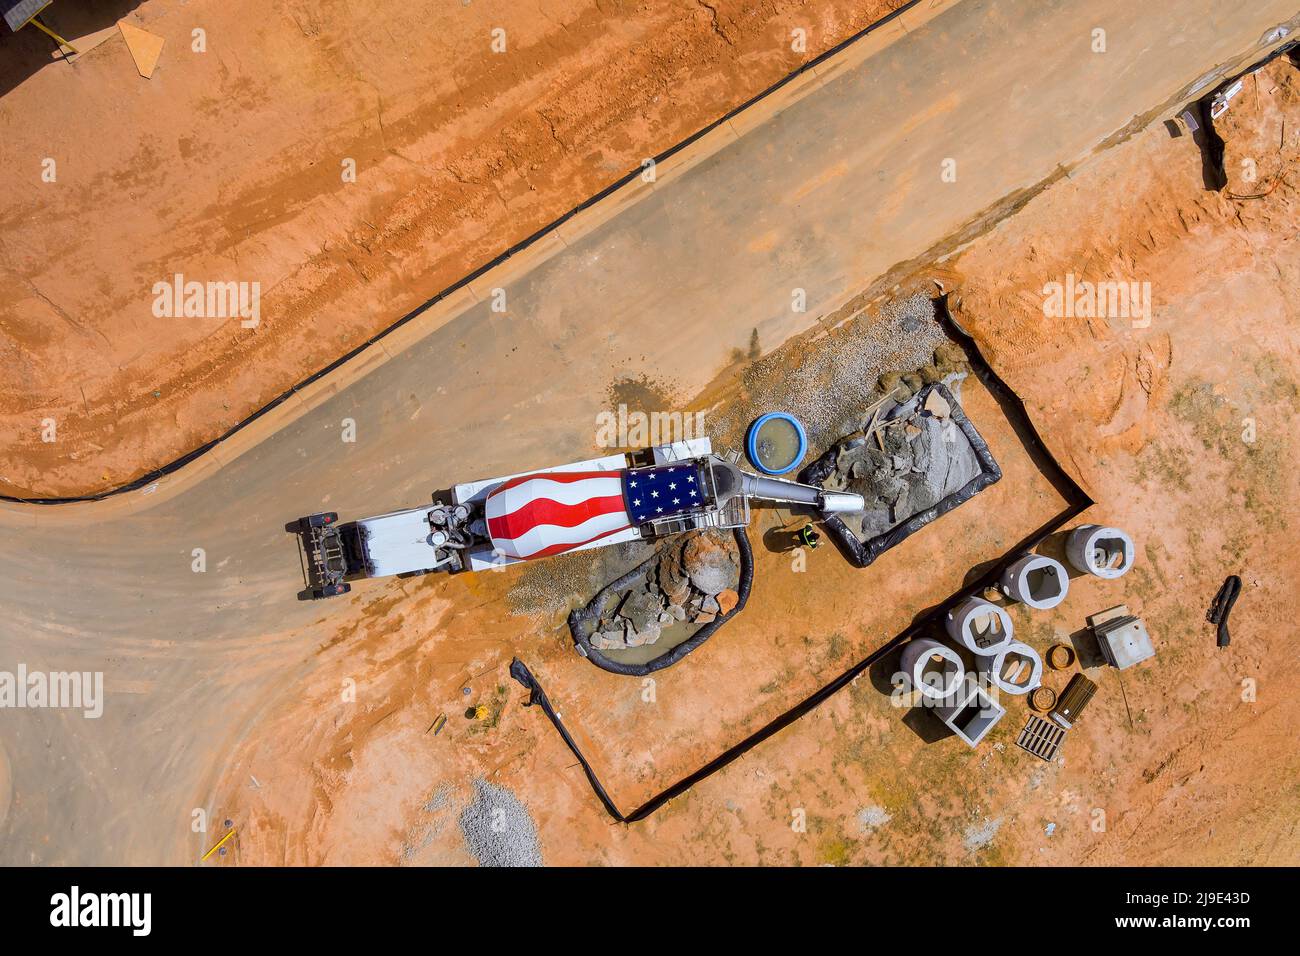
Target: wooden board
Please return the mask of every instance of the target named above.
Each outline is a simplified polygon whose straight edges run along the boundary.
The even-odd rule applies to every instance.
[[[124,21],[118,21],[117,25],[129,49],[141,76],[149,79],[156,68],[165,41],[162,37],[132,25]]]
[[[119,36],[120,32],[115,24],[109,27],[78,37],[67,39],[78,52],[72,53],[64,48],[55,49],[50,52],[51,59],[65,59],[72,62],[112,37]]]

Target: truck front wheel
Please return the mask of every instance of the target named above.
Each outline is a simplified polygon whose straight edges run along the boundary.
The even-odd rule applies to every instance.
[[[330,512],[328,513],[319,513],[300,519],[300,526],[304,529],[326,527],[337,523],[338,513]]]

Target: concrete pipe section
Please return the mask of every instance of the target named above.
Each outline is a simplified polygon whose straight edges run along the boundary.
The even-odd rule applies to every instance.
[[[1004,609],[982,598],[969,597],[948,613],[945,623],[948,634],[954,641],[979,656],[991,656],[1013,641],[1013,626],[1009,615]]]
[[[1094,525],[1084,525],[1072,531],[1067,540],[1067,555],[1070,562],[1077,570],[1105,579],[1112,579],[1120,577],[1129,571],[1134,563],[1135,549],[1131,537],[1119,529]]]
[[[931,638],[920,638],[908,642],[902,653],[901,669],[914,690],[931,699],[940,700],[949,698],[965,679],[965,669],[960,657],[955,650]]]
[[[1015,600],[1037,610],[1051,609],[1060,604],[1067,595],[1069,587],[1069,576],[1066,568],[1057,560],[1041,555],[1028,555],[1011,564],[1002,576],[1000,586],[1003,593]]]
[[[999,649],[994,656],[980,656],[976,661],[978,672],[1002,692],[1014,695],[1025,695],[1041,685],[1043,662],[1038,653],[1031,647],[1021,642],[1014,641]]]

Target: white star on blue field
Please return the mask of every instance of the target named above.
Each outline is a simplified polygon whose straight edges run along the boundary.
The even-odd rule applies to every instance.
[[[693,463],[630,470],[623,475],[624,495],[633,524],[641,524],[651,520],[687,513],[698,509],[704,503],[697,491],[697,466]]]

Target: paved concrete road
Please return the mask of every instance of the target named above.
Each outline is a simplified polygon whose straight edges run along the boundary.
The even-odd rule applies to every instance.
[[[899,262],[915,257],[1004,196],[1038,182],[1217,66],[1254,47],[1268,28],[1296,13],[1296,0],[1227,4],[1214,0],[1171,0],[1155,12],[1126,0],[964,0],[669,183],[508,287],[508,316],[475,307],[190,490],[131,517],[88,517],[80,525],[24,530],[8,513],[0,523],[0,553],[6,570],[0,619],[0,670],[103,670],[109,696],[101,719],[52,710],[0,711],[0,739],[10,767],[12,802],[0,829],[0,861],[7,863],[184,863],[192,860],[191,810],[206,805],[228,749],[248,730],[259,707],[307,666],[309,642],[294,631],[321,614],[322,606],[296,603],[301,573],[284,522],[326,505],[346,516],[413,505],[453,481],[555,463],[589,451],[609,383],[621,371],[669,379],[691,395],[756,328],[769,348]],[[807,289],[809,313],[790,312],[793,288]],[[340,442],[342,419],[356,419],[357,443]],[[1092,30],[1106,29],[1107,52],[1092,52]],[[194,548],[206,549],[206,573],[191,571]],[[956,160],[957,182],[941,183],[942,163]],[[360,585],[358,601],[385,586]]]

